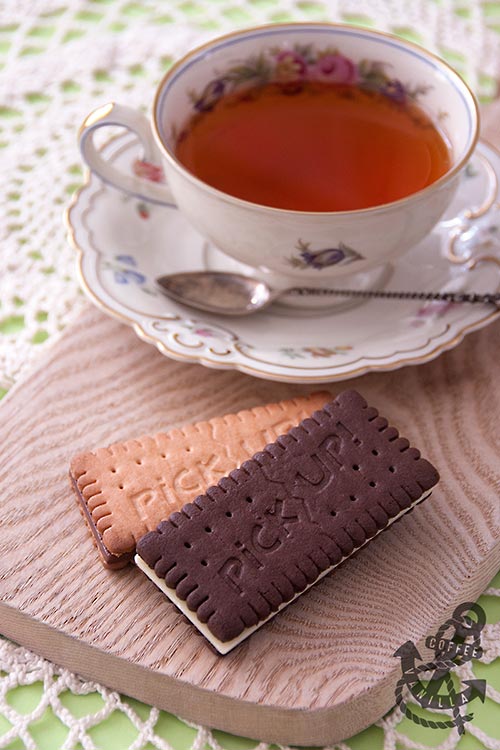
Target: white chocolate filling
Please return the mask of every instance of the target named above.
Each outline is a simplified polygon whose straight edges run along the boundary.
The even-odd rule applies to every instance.
[[[148,577],[155,584],[217,650],[220,654],[225,655],[297,598],[303,594],[325,576],[382,532],[406,513],[429,496],[433,490],[429,490],[412,503],[409,507],[404,509],[397,515],[391,519],[383,529],[379,529],[375,535],[366,540],[363,544],[356,548],[348,555],[342,558],[339,562],[323,571],[314,581],[291,599],[283,603],[266,618],[258,623],[243,630],[240,634],[230,641],[223,642],[214,636],[206,623],[202,623],[197,617],[195,612],[189,609],[185,600],[178,597],[175,590],[167,586],[164,579],[159,578],[140,556],[136,554],[134,559],[136,564]]]

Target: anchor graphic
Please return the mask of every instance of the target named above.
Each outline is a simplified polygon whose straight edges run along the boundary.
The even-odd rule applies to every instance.
[[[419,725],[434,728],[448,728],[456,726],[460,735],[465,732],[465,723],[474,718],[472,713],[462,715],[461,709],[477,698],[484,702],[486,691],[486,681],[477,679],[466,680],[462,683],[468,687],[457,693],[450,672],[458,666],[472,659],[474,655],[482,655],[480,644],[480,633],[485,623],[485,613],[477,604],[465,602],[456,608],[451,618],[440,627],[435,637],[428,638],[426,643],[434,643],[435,660],[431,662],[416,664],[417,660],[422,662],[422,658],[415,644],[410,640],[398,648],[394,655],[401,660],[402,676],[397,684],[395,694],[397,705],[405,715]],[[431,708],[440,710],[451,709],[453,713],[453,719],[438,721],[423,718],[415,714],[408,706],[403,697],[405,687],[422,708]],[[456,630],[452,639],[444,639],[444,634],[451,626]],[[427,685],[420,680],[420,674],[431,673]],[[471,611],[477,615],[477,622],[463,613]],[[464,644],[465,639],[473,637],[473,644]],[[446,652],[452,652],[453,658],[444,658]],[[453,638],[457,638],[463,643],[456,643]],[[444,694],[440,692],[443,687],[447,690]]]

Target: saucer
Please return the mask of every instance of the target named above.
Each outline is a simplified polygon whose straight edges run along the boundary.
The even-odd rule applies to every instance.
[[[221,369],[233,369],[266,379],[302,383],[339,381],[371,371],[391,370],[407,365],[425,363],[457,345],[467,333],[485,326],[500,316],[500,310],[487,305],[453,304],[440,302],[369,300],[332,311],[292,309],[276,305],[250,317],[230,318],[194,311],[167,298],[156,288],[154,279],[162,274],[201,269],[248,270],[226,257],[193,229],[175,208],[143,203],[104,184],[91,174],[66,213],[69,237],[78,252],[80,282],[89,298],[103,310],[132,326],[140,338],[155,345],[167,357]],[[500,278],[500,208],[497,202],[497,183],[500,178],[500,154],[481,141],[463,176],[456,198],[440,224],[422,241],[394,263],[382,281],[387,290],[496,292]],[[132,170],[135,159],[140,158],[140,147],[134,135],[128,133],[109,142],[103,152],[119,168]],[[474,258],[483,255],[491,262],[474,263]]]

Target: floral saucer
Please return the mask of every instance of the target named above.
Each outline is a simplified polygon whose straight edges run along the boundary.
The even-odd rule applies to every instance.
[[[155,345],[165,356],[221,369],[234,369],[262,378],[300,383],[341,380],[370,371],[395,369],[406,365],[426,362],[458,344],[466,334],[500,318],[500,311],[489,306],[432,302],[372,300],[331,312],[274,307],[247,318],[227,318],[194,311],[164,297],[154,284],[157,275],[188,270],[214,269],[235,270],[235,261],[231,261],[196,232],[175,208],[142,203],[103,184],[96,176],[90,176],[66,212],[70,239],[78,252],[79,272],[83,289],[95,304],[133,327],[140,338]],[[500,178],[500,154],[481,142],[466,170],[455,201],[439,226],[425,239],[394,264],[385,288],[396,290],[496,291],[500,277],[500,207],[497,202],[497,183]],[[118,167],[136,171],[140,153],[136,138],[128,133],[106,144],[105,153]]]

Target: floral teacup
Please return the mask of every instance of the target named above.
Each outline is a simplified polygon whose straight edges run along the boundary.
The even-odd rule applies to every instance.
[[[229,257],[265,272],[272,272],[282,285],[316,285],[383,265],[420,241],[435,225],[451,201],[478,136],[478,109],[474,96],[459,75],[445,63],[416,45],[382,33],[343,25],[298,23],[244,30],[219,38],[189,53],[168,72],[156,91],[151,124],[142,113],[118,104],[106,104],[89,115],[81,128],[80,141],[82,154],[89,167],[105,181],[147,202],[176,204],[190,222]],[[313,50],[306,73],[315,79],[359,86],[367,85],[366,71],[377,69],[377,89],[397,103],[418,95],[418,104],[444,132],[451,148],[451,166],[444,175],[425,188],[397,201],[364,209],[332,212],[312,212],[280,209],[249,202],[223,192],[201,181],[184,167],[175,155],[176,135],[195,112],[208,109],[225,93],[227,80],[231,79],[233,88],[239,82],[227,74],[245,61],[245,79],[240,85],[258,84],[264,64],[268,76],[290,81],[306,72],[300,49]],[[92,132],[105,125],[122,125],[136,133],[144,146],[144,157],[134,176],[120,172],[104,160],[93,144]],[[254,81],[249,80],[252,59],[262,61],[255,69]]]

